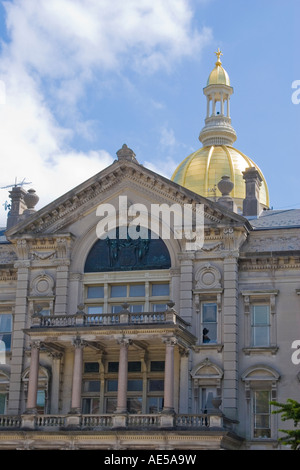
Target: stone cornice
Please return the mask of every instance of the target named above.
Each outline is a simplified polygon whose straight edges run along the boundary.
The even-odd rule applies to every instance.
[[[132,183],[136,184],[142,191],[146,191],[151,194],[159,195],[160,199],[164,199],[182,204],[187,203],[189,204],[194,203],[205,204],[205,216],[213,223],[233,224],[244,226],[251,230],[249,222],[241,216],[232,212],[205,198],[190,191],[160,175],[136,163],[127,161],[115,161],[114,163],[96,175],[46,206],[34,214],[6,232],[7,237],[10,241],[16,235],[30,234],[34,235],[56,231],[62,229],[76,219],[84,215],[93,200],[101,201],[101,197],[115,187],[119,186],[121,181],[127,180]]]

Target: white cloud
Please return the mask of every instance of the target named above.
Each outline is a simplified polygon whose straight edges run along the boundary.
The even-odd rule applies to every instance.
[[[205,28],[200,31],[193,27],[193,13],[190,0],[14,0],[4,3],[7,14],[8,42],[2,44],[0,59],[0,78],[6,85],[6,103],[0,105],[1,152],[0,161],[0,186],[13,183],[16,176],[32,181],[41,199],[39,206],[47,203],[99,171],[114,160],[105,150],[100,148],[84,153],[72,148],[72,139],[77,132],[88,141],[93,142],[94,130],[94,120],[83,121],[78,108],[78,100],[85,96],[87,84],[95,78],[101,80],[97,74],[123,74],[129,68],[142,73],[152,73],[162,68],[167,69],[184,57],[199,55],[203,47],[211,38],[211,31]],[[8,197],[7,193],[0,191],[0,207]],[[0,210],[0,225],[5,225],[5,214]],[[63,125],[58,121],[62,116],[70,125]],[[164,136],[172,140],[172,134]]]

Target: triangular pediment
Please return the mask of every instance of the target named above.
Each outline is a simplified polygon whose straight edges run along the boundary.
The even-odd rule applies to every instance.
[[[130,203],[139,203],[142,194],[149,202],[159,204],[165,203],[170,205],[176,203],[181,205],[188,204],[204,204],[205,219],[209,225],[236,226],[250,225],[245,218],[229,210],[224,207],[201,196],[146,168],[135,161],[121,160],[116,160],[113,164],[36,212],[8,230],[6,234],[7,238],[11,239],[29,235],[34,236],[67,232],[72,225],[78,220],[82,220],[88,214],[96,210],[99,204],[103,204],[117,196],[128,195]]]

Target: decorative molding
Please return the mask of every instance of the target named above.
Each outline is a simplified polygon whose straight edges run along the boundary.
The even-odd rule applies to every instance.
[[[54,282],[53,278],[49,275],[42,271],[37,277],[35,277],[31,283],[31,290],[30,295],[33,296],[43,296],[41,297],[49,296],[53,296],[54,290]]]
[[[217,289],[221,288],[221,273],[219,269],[209,263],[205,263],[199,267],[195,275],[195,291],[198,291],[210,289]]]

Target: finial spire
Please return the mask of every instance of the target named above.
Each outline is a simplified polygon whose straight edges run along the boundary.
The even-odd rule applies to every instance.
[[[217,60],[216,65],[221,65],[222,63],[220,59],[220,56],[224,54],[220,51],[220,49],[219,47],[217,52],[215,52],[215,53],[217,57]]]

